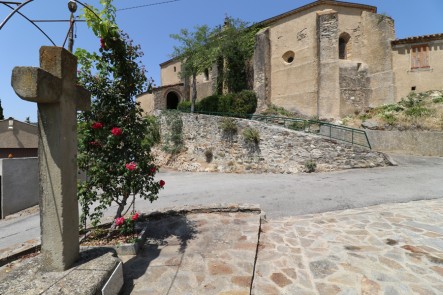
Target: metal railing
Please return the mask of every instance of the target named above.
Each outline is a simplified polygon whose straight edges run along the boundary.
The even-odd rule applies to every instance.
[[[200,114],[241,118],[252,120],[260,121],[265,123],[278,125],[289,129],[306,132],[307,133],[312,133],[334,139],[361,146],[371,149],[371,147],[366,131],[345,126],[337,125],[317,120],[312,120],[297,118],[291,118],[285,117],[250,114],[227,113],[217,112],[197,111],[193,113]]]

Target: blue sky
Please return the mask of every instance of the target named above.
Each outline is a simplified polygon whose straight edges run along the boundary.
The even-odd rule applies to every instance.
[[[148,75],[154,79],[157,85],[160,85],[159,63],[169,59],[175,41],[168,36],[173,33],[178,33],[181,28],[192,28],[197,25],[207,24],[212,27],[221,24],[226,15],[252,23],[266,19],[296,8],[311,2],[312,0],[181,0],[179,1],[117,12],[117,21],[121,29],[127,32],[136,43],[140,44],[145,54],[142,60],[148,71]],[[10,85],[11,74],[13,66],[38,66],[38,51],[41,45],[51,45],[47,38],[20,16],[16,14],[0,32],[0,97],[5,117],[13,117],[19,120],[23,120],[29,116],[32,121],[36,121],[36,107],[34,103],[24,101],[17,97]],[[377,6],[379,13],[385,13],[394,18],[397,38],[429,34],[443,33],[443,0],[355,0],[350,2],[360,3]],[[19,11],[31,19],[69,19],[68,0],[35,0]],[[76,37],[74,47],[80,47],[89,50],[97,50],[101,44],[84,23],[78,23],[76,27]],[[43,30],[53,39],[57,46],[62,46],[68,27],[68,23],[39,23]],[[166,0],[114,0],[114,5],[118,8],[124,8],[161,2]],[[11,12],[6,6],[0,5],[0,22]],[[98,6],[98,0],[85,0],[81,2]]]

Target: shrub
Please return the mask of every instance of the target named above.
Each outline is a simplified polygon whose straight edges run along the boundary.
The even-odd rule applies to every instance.
[[[243,130],[243,135],[245,142],[249,143],[253,143],[257,145],[259,144],[260,140],[260,136],[259,131],[253,128],[248,127]]]
[[[144,68],[140,63],[143,53],[138,45],[134,44],[127,34],[122,33],[115,22],[115,7],[108,1],[100,1],[103,6],[103,11],[90,7],[88,12],[84,11],[83,16],[101,44],[96,44],[97,52],[89,52],[83,49],[77,48],[76,54],[79,65],[78,78],[78,84],[84,87],[92,94],[91,110],[78,115],[78,168],[86,172],[88,176],[85,181],[78,181],[77,194],[81,206],[82,212],[81,222],[85,225],[88,217],[94,226],[98,224],[107,208],[116,208],[115,218],[120,218],[124,213],[126,206],[137,197],[151,202],[157,199],[159,191],[163,187],[154,177],[157,169],[153,161],[145,135],[149,130],[148,121],[143,118],[141,108],[135,101],[135,95],[145,91],[151,82],[147,79]],[[95,17],[100,14],[100,18]]]
[[[293,121],[295,122],[291,122],[288,126],[289,129],[298,130],[304,130],[305,128],[305,121]]]
[[[146,123],[147,127],[147,131],[143,140],[143,144],[147,146],[151,147],[159,143],[160,143],[161,138],[160,133],[160,125],[158,120],[157,117],[150,115],[152,116],[146,116],[144,119]]]
[[[206,162],[209,163],[212,161],[213,157],[213,152],[212,148],[207,148],[209,149],[206,149],[204,153],[206,158]]]
[[[363,121],[367,120],[372,118],[372,114],[368,113],[364,113],[366,114],[359,115],[358,118]]]
[[[174,110],[169,110],[167,111],[163,111],[162,114],[165,118],[166,128],[167,131],[163,140],[163,150],[173,155],[180,153],[184,146],[183,141],[183,122],[180,113]]]
[[[439,96],[441,97],[437,97],[432,100],[434,104],[435,103],[443,103],[443,96]]]
[[[380,107],[382,111],[387,112],[400,112],[404,110],[405,109],[402,105],[394,104],[388,104]]]
[[[189,112],[191,111],[191,107],[192,103],[191,101],[182,101],[178,104],[177,109],[178,110],[184,112]]]
[[[256,111],[257,103],[257,99],[256,95],[254,91],[247,90],[243,90],[235,95],[232,107],[232,111],[233,113],[244,114],[252,114]]]
[[[432,114],[432,111],[426,107],[420,106],[417,105],[406,110],[405,113],[407,116],[416,117],[423,117],[428,116]]]
[[[387,124],[392,125],[397,121],[397,118],[391,113],[386,113],[382,115],[382,117]]]
[[[282,116],[289,117],[293,117],[293,114],[289,111],[282,107],[279,107],[275,105],[271,105],[263,112],[261,113],[264,115]]]
[[[217,95],[214,95],[203,98],[201,101],[199,101],[196,107],[197,112],[198,111],[207,112],[218,112],[219,96]]]
[[[306,169],[307,172],[310,173],[315,172],[315,171],[317,167],[317,165],[315,161],[311,160],[306,160],[308,161],[305,161],[304,165]]]
[[[236,133],[238,129],[235,119],[231,118],[223,118],[220,126],[223,132],[223,133],[230,134],[234,134]]]
[[[399,104],[408,108],[413,108],[411,107],[417,106],[421,104],[421,97],[416,94],[417,93],[411,92],[407,97],[407,99],[406,100],[402,99],[399,103]]]
[[[219,98],[218,110],[219,112],[228,113],[232,112],[232,107],[234,99],[234,95],[232,94],[227,94],[225,95],[221,95]]]

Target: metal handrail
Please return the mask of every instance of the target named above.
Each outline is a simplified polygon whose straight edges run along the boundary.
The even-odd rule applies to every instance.
[[[246,119],[259,121],[263,121],[266,123],[271,123],[278,121],[280,125],[293,130],[301,130],[307,133],[313,133],[333,139],[338,140],[365,147],[370,149],[372,148],[368,138],[367,133],[363,130],[345,126],[332,124],[332,123],[316,120],[283,117],[279,116],[271,116],[255,114],[245,114],[224,112],[202,111],[196,111],[193,113],[199,114],[241,118]],[[328,134],[322,133],[322,127],[328,128]],[[183,112],[189,113],[191,111],[182,111]],[[317,129],[313,127],[317,125]],[[350,139],[346,138],[350,135]],[[358,140],[359,135],[361,140]]]

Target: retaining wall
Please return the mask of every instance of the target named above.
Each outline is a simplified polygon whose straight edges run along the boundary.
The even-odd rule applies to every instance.
[[[407,131],[389,131],[369,130],[365,130],[373,149],[378,151],[398,153],[415,155],[430,156],[438,156],[443,157],[443,132]]]
[[[264,172],[279,173],[292,173],[303,172],[307,170],[305,164],[309,159],[317,164],[317,171],[327,171],[343,169],[373,167],[390,165],[384,154],[361,147],[339,142],[323,137],[250,120],[235,119],[237,130],[236,134],[226,134],[221,127],[224,118],[213,116],[189,114],[182,113],[184,149],[179,155],[172,156],[162,151],[160,146],[153,149],[154,157],[159,165],[168,166],[183,171],[194,171],[243,172],[260,173]],[[246,142],[242,132],[249,127],[257,130],[260,135],[260,142],[257,144]],[[164,115],[160,115],[162,141],[167,137],[168,130]],[[213,155],[209,160],[206,155]]]

